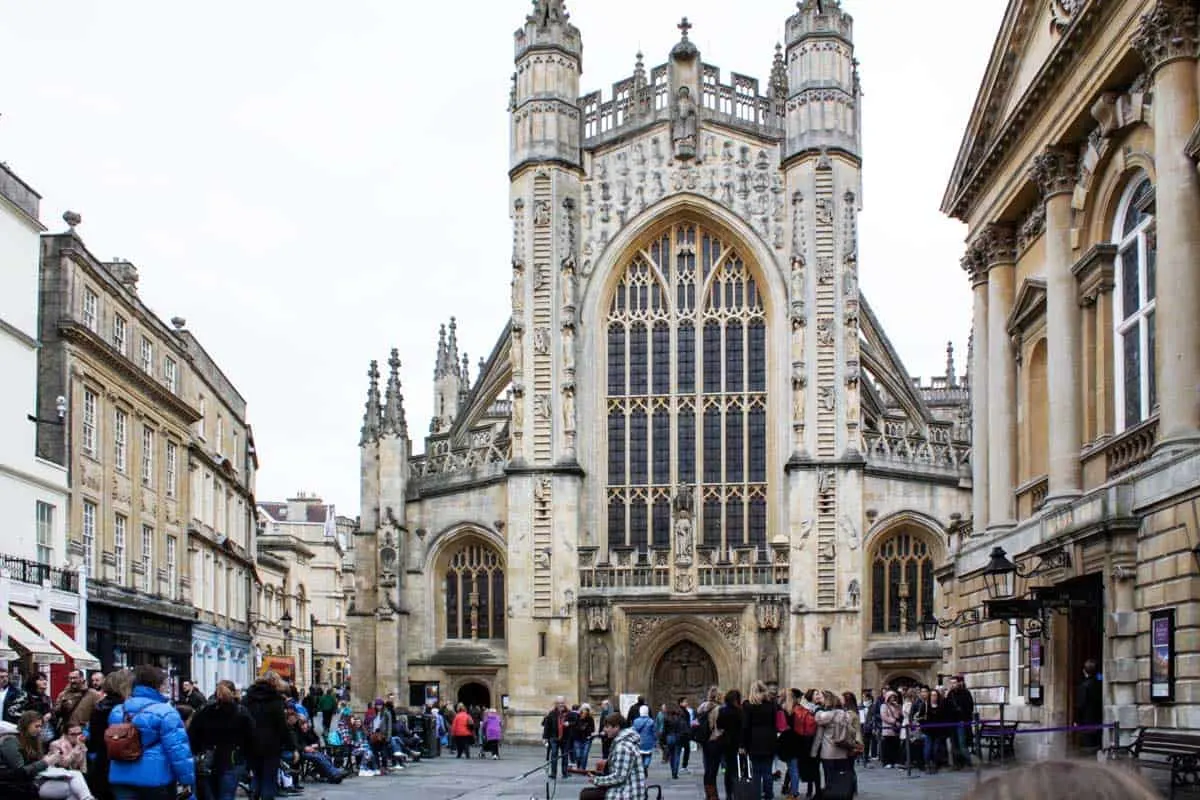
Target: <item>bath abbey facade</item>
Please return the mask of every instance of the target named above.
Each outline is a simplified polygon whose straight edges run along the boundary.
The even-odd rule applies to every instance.
[[[635,693],[658,701],[753,681],[859,689],[882,681],[933,681],[944,656],[941,643],[921,641],[920,620],[943,611],[936,573],[970,523],[971,425],[966,378],[956,376],[952,351],[944,375],[923,381],[909,376],[858,283],[857,219],[861,199],[860,94],[850,18],[835,0],[805,0],[789,20],[764,92],[757,80],[704,63],[686,22],[665,63],[647,68],[639,54],[633,74],[613,85],[611,97],[580,93],[582,38],[560,0],[538,0],[515,36],[509,175],[512,252],[495,260],[511,271],[511,317],[473,379],[459,356],[454,322],[438,344],[434,417],[419,455],[404,413],[398,355],[372,367],[362,434],[362,518],[355,540],[355,584],[349,622],[357,702],[389,692],[414,706],[433,696],[505,708],[511,731],[534,732],[555,694],[589,701]]]

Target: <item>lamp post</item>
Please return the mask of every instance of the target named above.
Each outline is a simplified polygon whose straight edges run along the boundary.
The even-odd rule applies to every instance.
[[[279,620],[284,639],[284,652],[285,656],[290,654],[290,639],[292,628],[293,619],[288,610],[285,610]]]
[[[988,564],[983,571],[987,591],[990,599],[994,600],[1011,598],[1014,594],[1014,586],[1017,573],[1016,565],[1008,558],[1004,549],[999,546],[992,548]]]

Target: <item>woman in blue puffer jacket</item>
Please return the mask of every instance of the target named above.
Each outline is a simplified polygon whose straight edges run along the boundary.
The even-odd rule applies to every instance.
[[[174,800],[179,786],[190,787],[194,785],[194,767],[188,735],[182,720],[169,699],[169,687],[166,673],[158,667],[146,665],[134,670],[133,689],[130,698],[114,708],[109,717],[109,726],[125,722],[127,715],[139,733],[142,755],[136,762],[110,761],[109,779],[115,800]]]

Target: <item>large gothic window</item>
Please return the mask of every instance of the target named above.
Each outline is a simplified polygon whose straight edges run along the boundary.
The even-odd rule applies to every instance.
[[[1153,218],[1146,208],[1153,200],[1153,190],[1149,178],[1142,174],[1133,180],[1121,200],[1114,223],[1113,239],[1117,246],[1115,306],[1114,311],[1117,388],[1116,409],[1117,430],[1124,430],[1150,417],[1157,402],[1155,372],[1155,275],[1156,255]]]
[[[462,545],[448,557],[445,576],[446,638],[451,639],[504,639],[505,607],[504,571],[499,554],[489,545],[479,542],[470,542]]]
[[[915,630],[927,611],[934,611],[934,560],[925,538],[903,529],[884,537],[877,546],[872,564],[871,587],[872,633],[898,633],[902,631],[901,620],[904,619],[904,630],[911,632]]]
[[[630,258],[613,292],[607,323],[607,539],[610,547],[665,548],[670,544],[671,495],[675,486],[699,486],[696,528],[702,547],[765,546],[767,539],[766,482],[766,325],[761,291],[739,251],[716,234],[692,222],[674,224]]]

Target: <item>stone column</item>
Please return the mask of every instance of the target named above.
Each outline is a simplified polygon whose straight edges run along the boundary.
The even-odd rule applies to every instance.
[[[1151,12],[1143,16],[1134,43],[1153,75],[1153,122],[1157,179],[1155,207],[1157,226],[1156,328],[1159,417],[1159,449],[1200,441],[1200,281],[1196,280],[1195,267],[1200,261],[1200,178],[1185,149],[1197,117],[1197,8],[1194,0],[1160,0]]]
[[[1016,364],[1007,330],[1007,318],[1011,310],[1014,294],[1016,252],[1014,231],[1011,225],[991,222],[985,229],[982,242],[987,266],[987,351],[988,373],[987,381],[988,475],[988,529],[1004,529],[1016,524],[1015,489],[1017,483],[1016,466]]]
[[[1047,504],[1066,501],[1079,495],[1082,487],[1080,457],[1082,443],[1081,426],[1080,341],[1081,325],[1077,286],[1072,270],[1070,231],[1072,223],[1071,196],[1077,181],[1078,159],[1074,151],[1066,147],[1050,147],[1034,158],[1032,173],[1045,201],[1045,272],[1047,299],[1046,317],[1048,348],[1047,357],[1048,395],[1054,399],[1049,405],[1048,433],[1049,441],[1049,482]]]
[[[984,253],[973,246],[962,260],[962,266],[969,274],[972,286],[973,300],[972,341],[969,366],[971,405],[972,469],[972,534],[979,534],[985,531],[988,521],[988,356],[988,280]]]

